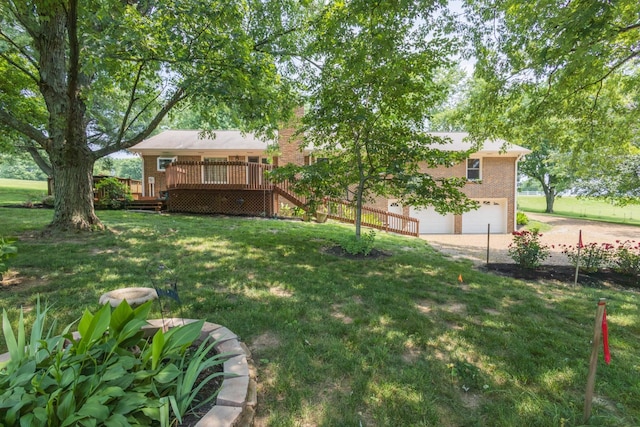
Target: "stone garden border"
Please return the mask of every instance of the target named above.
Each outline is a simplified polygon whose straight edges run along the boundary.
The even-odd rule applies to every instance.
[[[205,322],[201,331],[200,342],[209,337],[218,343],[213,347],[219,353],[232,353],[236,355],[224,362],[223,369],[225,373],[236,374],[231,378],[224,378],[213,408],[201,418],[195,427],[230,427],[249,426],[253,424],[257,402],[257,394],[256,371],[253,365],[250,352],[246,345],[242,343],[237,335],[224,326],[209,322]],[[142,328],[149,330],[149,334],[153,334],[159,327],[171,328],[198,321],[198,319],[166,318],[148,320],[149,325]]]

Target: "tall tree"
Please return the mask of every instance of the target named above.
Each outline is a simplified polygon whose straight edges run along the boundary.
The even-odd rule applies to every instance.
[[[519,163],[519,172],[537,181],[541,186],[545,196],[546,206],[545,213],[554,213],[554,205],[556,197],[562,192],[570,188],[575,180],[571,172],[570,162],[567,161],[567,157],[554,150],[552,145],[545,134],[542,140],[538,141],[534,150],[526,156],[525,160]]]
[[[573,183],[579,185],[591,180],[594,169],[607,170],[609,174],[615,174],[619,165],[608,161],[632,153],[640,142],[640,3],[632,0],[602,1],[575,0],[563,2],[548,0],[519,1],[515,0],[465,0],[466,10],[476,63],[474,87],[468,99],[465,123],[473,133],[483,136],[498,136],[531,148],[535,152],[524,165],[550,166],[562,158],[565,168],[584,178]],[[555,167],[566,179],[566,173]],[[548,209],[551,195],[547,197]]]
[[[446,78],[441,78],[452,65],[452,59],[457,47],[452,22],[447,15],[446,2],[426,0],[418,1],[400,1],[382,0],[374,3],[364,0],[356,0],[349,2],[336,2],[325,8],[314,28],[316,38],[306,58],[317,66],[306,74],[309,96],[301,133],[307,146],[314,146],[324,161],[302,168],[289,168],[287,177],[297,180],[301,187],[315,189],[315,196],[351,192],[356,208],[356,237],[360,237],[362,204],[375,195],[392,195],[408,204],[420,206],[434,205],[439,212],[461,212],[475,205],[460,190],[465,180],[461,178],[435,178],[421,170],[422,166],[453,165],[467,155],[439,149],[448,141],[426,134],[430,114],[447,99],[450,87]]]
[[[0,130],[25,136],[35,160],[49,168],[55,183],[55,211],[50,227],[57,229],[95,229],[103,226],[94,213],[91,177],[95,160],[114,152],[130,147],[148,137],[171,109],[188,99],[206,117],[209,112],[228,107],[234,118],[248,128],[259,130],[273,129],[281,118],[288,97],[287,82],[278,75],[275,54],[294,41],[295,33],[302,25],[298,2],[286,0],[273,1],[245,0],[216,1],[212,0],[134,0],[130,1],[110,0],[49,0],[0,0]],[[48,159],[41,156],[37,148],[44,150]]]

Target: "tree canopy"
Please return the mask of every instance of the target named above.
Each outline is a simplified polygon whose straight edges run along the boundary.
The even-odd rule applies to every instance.
[[[213,1],[189,0],[79,1],[75,0],[27,1],[0,0],[0,111],[0,130],[6,135],[1,139],[5,145],[24,143],[36,161],[48,167],[55,182],[55,212],[51,226],[60,229],[91,229],[102,225],[92,209],[91,170],[96,159],[131,146],[149,136],[172,108],[187,101],[196,106],[200,115],[214,122],[220,110],[228,111],[238,125],[260,131],[274,130],[282,118],[289,100],[288,82],[278,71],[278,55],[295,41],[293,34],[301,28],[305,10],[295,1]]]
[[[444,3],[432,1],[380,1],[372,5],[369,1],[358,0],[346,3],[337,2],[326,8],[314,27],[315,38],[306,55],[315,66],[306,73],[308,98],[301,132],[306,146],[313,147],[322,162],[303,167],[279,171],[306,189],[314,189],[318,196],[350,193],[356,205],[356,236],[360,235],[361,205],[375,195],[390,195],[414,206],[434,205],[438,211],[461,212],[475,206],[459,189],[466,181],[461,178],[435,178],[420,168],[453,165],[467,155],[443,150],[440,145],[448,141],[426,133],[430,115],[448,99],[450,85],[447,76],[459,43],[452,33],[453,26]]]
[[[535,157],[549,166],[562,161],[564,181],[560,187],[567,185],[566,177],[575,173],[577,179],[571,186],[597,182],[593,172],[599,170],[611,175],[617,175],[623,166],[621,162],[610,162],[611,156],[618,159],[636,152],[640,143],[640,2],[626,0],[611,2],[580,1],[558,2],[547,0],[524,2],[513,0],[490,1],[484,0],[467,0],[465,4],[474,54],[477,58],[474,78],[462,119],[471,132],[484,136],[498,136],[533,149]]]

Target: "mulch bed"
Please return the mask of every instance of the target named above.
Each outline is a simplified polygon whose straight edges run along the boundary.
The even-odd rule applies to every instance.
[[[500,275],[529,280],[547,280],[556,281],[569,284],[574,284],[575,278],[575,267],[571,266],[555,265],[542,265],[534,270],[524,269],[513,263],[492,263],[480,267],[482,270]],[[583,286],[604,287],[618,286],[623,287],[640,288],[640,275],[627,275],[621,274],[609,269],[606,269],[598,272],[590,273],[579,272],[578,280],[578,284]]]

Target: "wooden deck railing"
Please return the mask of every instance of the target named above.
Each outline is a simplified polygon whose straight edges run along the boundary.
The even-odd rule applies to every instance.
[[[284,197],[295,205],[304,208],[307,199],[293,192],[288,181],[274,183],[265,177],[265,172],[272,170],[273,166],[264,164],[235,161],[215,162],[191,161],[180,161],[167,165],[165,174],[167,189],[225,189],[248,190],[272,190]],[[362,225],[390,232],[413,236],[419,236],[419,221],[411,217],[388,212],[384,210],[363,206],[362,211]],[[355,206],[350,202],[337,199],[328,199],[325,206],[328,211],[328,217],[335,220],[348,223],[355,223]]]
[[[265,177],[265,171],[271,170],[273,166],[257,163],[252,163],[237,161],[211,162],[205,161],[181,161],[172,163],[166,167],[165,174],[167,189],[224,189],[247,190],[272,190],[272,185]]]
[[[362,208],[361,225],[395,233],[419,237],[419,222],[417,219],[407,216],[393,213],[380,209],[363,206]],[[343,200],[335,199],[329,199],[326,204],[328,212],[328,218],[334,219],[342,222],[355,223],[355,217],[356,207],[351,203]]]

